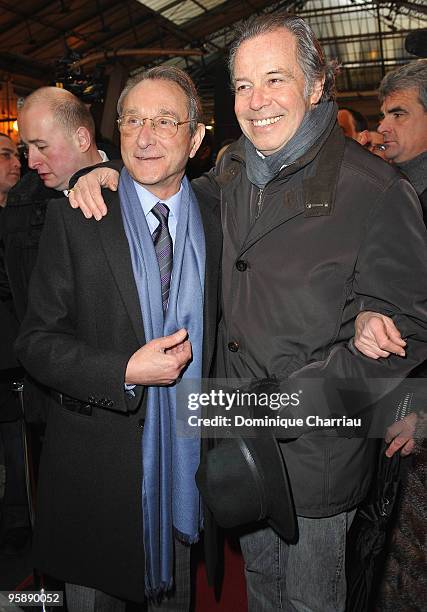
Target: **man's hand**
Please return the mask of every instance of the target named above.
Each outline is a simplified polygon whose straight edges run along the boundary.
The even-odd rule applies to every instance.
[[[101,186],[114,191],[118,189],[119,173],[115,170],[111,168],[96,168],[87,174],[79,178],[73,189],[69,193],[69,199],[70,205],[74,208],[80,208],[85,217],[89,219],[93,216],[98,221],[107,214],[107,209],[101,194]]]
[[[192,357],[191,343],[188,339],[186,330],[182,329],[173,334],[165,337],[155,339],[149,342],[136,351],[131,357],[127,365],[125,377],[125,383],[129,384],[154,385],[168,385],[173,383],[178,377],[182,370]]]
[[[415,448],[414,434],[417,421],[417,414],[411,413],[401,420],[397,421],[387,429],[385,440],[389,445],[385,453],[388,458],[392,457],[399,449],[402,456],[406,456],[412,453]]]
[[[406,342],[403,340],[399,331],[394,324],[391,318],[384,315],[369,311],[365,311],[358,315],[355,322],[355,332],[354,345],[361,353],[368,357],[375,359],[382,357],[387,357],[392,353],[404,357]]]

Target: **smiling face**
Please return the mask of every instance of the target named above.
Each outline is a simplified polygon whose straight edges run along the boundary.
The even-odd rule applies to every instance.
[[[381,109],[383,116],[377,131],[383,135],[386,148],[384,157],[397,163],[401,163],[413,159],[427,150],[427,113],[420,102],[417,87],[404,90],[399,90],[385,97]]]
[[[46,186],[57,190],[67,189],[69,181],[72,175],[85,165],[82,156],[82,148],[77,134],[73,135],[68,134],[58,123],[45,104],[37,103],[23,109],[19,115],[18,120],[19,130],[22,141],[28,146],[28,164],[30,168],[36,170]]]
[[[233,82],[235,89],[235,112],[242,131],[258,150],[267,156],[279,151],[296,133],[307,111],[320,100],[322,89],[322,81],[317,82],[307,99],[304,94],[305,79],[297,60],[297,49],[295,35],[283,28],[247,40],[240,45],[235,55]]]
[[[194,136],[190,132],[190,123],[179,125],[176,135],[172,137],[163,137],[154,132],[150,121],[146,121],[143,125],[129,133],[121,128],[121,151],[123,161],[131,177],[161,199],[166,199],[178,192],[188,158],[194,156],[203,138],[204,126],[199,123]],[[160,116],[170,117],[179,122],[188,120],[188,102],[185,93],[175,82],[162,79],[147,79],[140,82],[130,90],[123,102],[122,115],[133,115],[139,118],[154,118]]]

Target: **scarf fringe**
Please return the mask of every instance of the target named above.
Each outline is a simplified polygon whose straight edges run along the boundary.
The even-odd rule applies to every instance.
[[[198,542],[200,538],[200,533],[197,533],[193,535],[186,534],[180,531],[174,527],[174,534],[177,539],[182,543],[186,545],[191,545]]]

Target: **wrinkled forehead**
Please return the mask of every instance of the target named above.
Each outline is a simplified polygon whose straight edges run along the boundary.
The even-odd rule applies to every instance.
[[[294,34],[285,28],[278,28],[271,31],[258,34],[243,41],[237,49],[234,58],[232,79],[244,78],[244,73],[254,71],[268,73],[278,71],[293,73],[300,68],[298,59],[297,46],[297,40]]]
[[[146,79],[136,84],[128,93],[123,101],[123,113],[134,113],[146,117],[153,117],[161,115],[173,116],[179,119],[185,119],[189,110],[189,101],[185,93],[179,85],[173,81],[162,79]]]
[[[418,87],[410,87],[412,88],[400,89],[396,90],[388,94],[383,100],[381,107],[382,112],[387,111],[391,109],[400,107],[404,108],[410,105],[417,104],[422,107],[422,103],[420,99],[420,93]]]

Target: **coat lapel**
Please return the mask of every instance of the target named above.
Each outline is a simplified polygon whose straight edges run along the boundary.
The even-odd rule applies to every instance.
[[[144,330],[138,294],[133,273],[132,265],[128,242],[123,225],[120,203],[118,193],[103,189],[103,196],[108,208],[108,213],[97,225],[105,255],[130,318],[136,336],[140,345],[145,344]]]
[[[222,235],[221,224],[219,216],[219,209],[216,211],[212,210],[209,206],[199,202],[199,206],[201,213],[205,235],[206,255],[204,295],[203,347],[202,370],[202,377],[208,377],[210,372],[213,358],[216,339],[218,317],[219,301],[219,286],[220,280],[219,276],[222,247]]]

